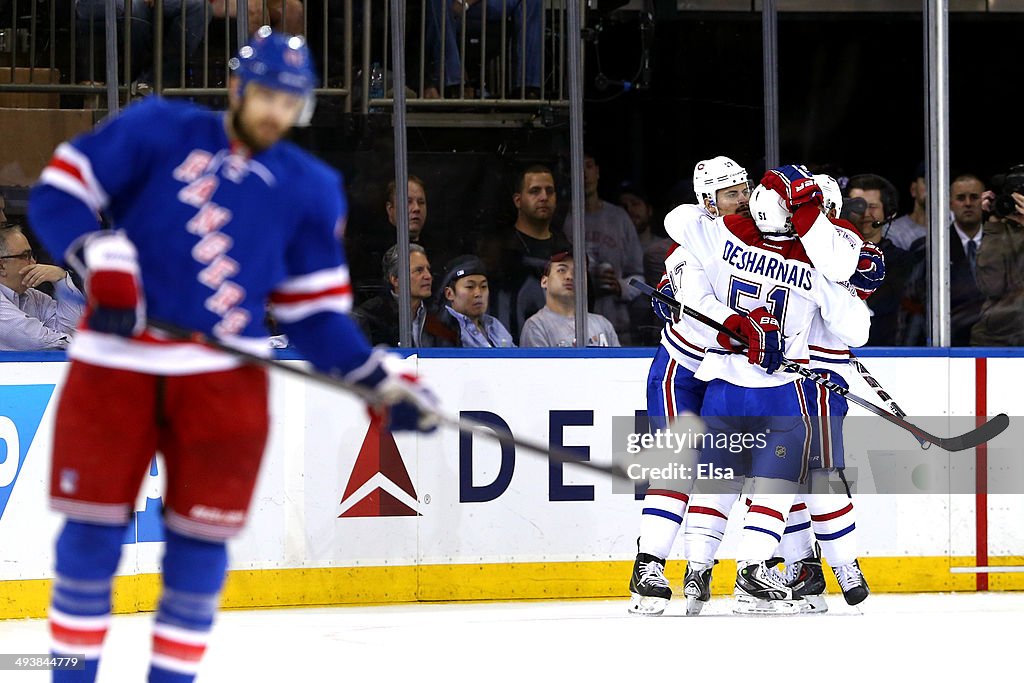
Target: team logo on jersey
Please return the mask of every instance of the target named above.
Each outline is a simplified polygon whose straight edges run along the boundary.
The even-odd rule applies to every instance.
[[[390,517],[417,516],[417,494],[392,434],[382,427],[379,420],[372,418],[341,500],[343,510],[338,517]]]
[[[51,385],[11,385],[0,387],[0,520],[2,518],[27,457],[28,452],[55,387]]]
[[[775,448],[775,455],[780,458],[784,458],[786,455],[786,447],[783,445],[777,445]]]

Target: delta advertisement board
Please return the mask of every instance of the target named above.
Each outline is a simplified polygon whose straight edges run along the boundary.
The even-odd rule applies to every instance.
[[[231,543],[231,570],[252,572],[313,569],[480,565],[628,563],[635,556],[641,504],[639,493],[616,493],[608,476],[475,435],[444,428],[431,435],[387,435],[372,425],[362,404],[330,387],[275,374],[271,386],[272,431],[247,529]],[[643,417],[646,379],[651,356],[642,351],[589,356],[504,353],[498,357],[411,357],[409,361],[437,391],[448,414],[463,414],[511,431],[516,436],[568,449],[587,461],[611,463],[613,418]],[[61,521],[46,506],[53,419],[67,365],[62,362],[7,362],[0,385],[0,585],[52,578],[52,543]],[[863,558],[948,558],[947,565],[975,563],[984,544],[985,561],[1002,556],[1008,563],[1024,554],[1024,495],[957,494],[867,495],[856,498],[860,549]],[[1024,358],[1012,357],[972,358],[937,353],[910,357],[867,357],[872,372],[909,413],[924,415],[972,416],[981,400],[989,413],[1014,412],[1016,379],[1024,375]],[[119,575],[156,574],[162,549],[162,463],[157,456],[140,490],[134,521],[127,533]],[[718,556],[733,557],[736,533],[728,533]],[[875,400],[873,390],[858,379],[850,387],[855,394]],[[672,557],[679,557],[683,543],[677,542]]]

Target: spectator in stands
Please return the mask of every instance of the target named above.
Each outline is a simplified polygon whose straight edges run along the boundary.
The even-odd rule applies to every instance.
[[[643,277],[643,253],[637,232],[629,216],[622,208],[601,199],[598,193],[600,169],[595,156],[585,152],[583,169],[585,202],[584,208],[585,246],[594,297],[593,310],[611,321],[623,345],[630,345],[636,342],[633,332],[633,323],[630,316],[630,302],[638,297],[639,292],[627,283],[630,277]],[[564,231],[571,239],[572,221],[567,218]]]
[[[882,176],[869,173],[852,176],[843,192],[847,199],[863,199],[862,208],[858,209],[855,202],[844,202],[843,216],[852,222],[865,240],[876,244],[884,253],[886,264],[886,276],[884,282],[866,302],[872,312],[871,329],[867,346],[890,346],[900,344],[899,325],[905,285],[911,265],[908,253],[898,247],[885,236],[885,230],[897,212],[898,194],[894,186]]]
[[[976,278],[977,255],[983,243],[982,223],[983,219],[982,202],[985,185],[977,176],[966,174],[954,179],[950,187],[950,205],[954,218],[949,228],[950,278],[951,346],[966,346],[970,344],[971,330],[979,318],[984,297],[978,288]]]
[[[354,311],[353,316],[373,345],[382,344],[393,347],[399,346],[400,333],[399,318],[399,245],[393,245],[384,255],[382,266],[383,274],[387,289],[380,295],[365,302]],[[428,315],[427,302],[430,298],[433,281],[426,252],[419,244],[410,244],[410,287],[412,334],[412,347],[421,346],[421,335]]]
[[[442,286],[444,306],[438,316],[439,325],[428,325],[429,340],[424,334],[424,345],[476,348],[498,348],[515,346],[512,336],[499,320],[487,314],[489,302],[489,285],[484,264],[478,257],[471,255],[462,255],[449,262],[446,267],[446,273]]]
[[[544,165],[531,165],[523,170],[518,177],[512,198],[517,211],[517,218],[512,231],[499,237],[496,280],[497,298],[496,314],[514,335],[518,335],[525,320],[544,306],[544,295],[539,285],[539,279],[547,262],[554,253],[571,251],[571,244],[562,232],[552,229],[552,221],[557,205],[557,198],[553,173]]]
[[[976,279],[976,264],[985,233],[982,229],[983,214],[982,203],[985,192],[985,185],[977,176],[966,174],[955,177],[950,187],[950,208],[954,218],[949,226],[951,342],[951,346],[968,346],[971,342],[972,329],[978,321],[985,297],[979,289]],[[908,343],[921,344],[925,342],[924,334],[928,319],[929,273],[930,269],[926,259],[922,257],[915,265],[907,284],[908,307],[921,311],[921,338],[910,339]]]
[[[913,203],[911,212],[895,219],[889,226],[884,235],[898,247],[906,251],[911,251],[915,242],[925,236],[928,224],[927,211],[927,186],[925,175],[924,163],[923,162],[916,168],[915,177],[909,187]]]
[[[162,69],[163,87],[181,87],[184,75],[181,70],[182,56],[187,61],[200,45],[204,37],[208,16],[204,8],[206,0],[164,0],[163,6]],[[145,58],[153,49],[155,34],[155,3],[151,0],[131,0],[131,54],[136,92],[147,95],[154,80],[151,60]],[[105,0],[76,0],[76,18],[77,30],[84,44],[88,45],[90,38],[101,47],[104,43],[104,32]],[[118,20],[123,23],[125,12],[125,0],[115,0]],[[103,78],[103,70],[90,74],[80,70],[82,77],[89,77],[95,80]]]
[[[303,35],[305,31],[304,20],[304,7],[301,0],[252,0],[247,4],[248,26],[250,32],[263,25],[270,25],[275,32],[281,31],[294,35]],[[216,17],[229,17],[233,18],[237,16],[237,0],[211,0],[211,14]]]
[[[542,53],[544,48],[542,30],[543,0],[425,0],[427,7],[425,34],[426,49],[430,64],[431,83],[423,94],[427,99],[441,97],[442,42],[443,46],[444,96],[459,97],[458,89],[464,78],[460,36],[464,13],[467,24],[475,23],[479,25],[484,19],[485,5],[487,22],[500,21],[502,16],[511,17],[515,33],[507,38],[511,49],[511,83],[513,90],[506,95],[510,98],[519,98],[521,93],[520,87],[524,82],[526,99],[540,99]],[[467,89],[467,97],[475,95]],[[525,51],[522,45],[525,38]]]
[[[619,186],[619,193],[616,203],[626,211],[636,229],[638,239],[643,250],[644,280],[653,287],[657,285],[665,268],[665,259],[672,242],[664,233],[656,228],[654,209],[646,192],[639,185],[626,181]]]
[[[665,259],[672,242],[663,232],[660,222],[655,220],[655,213],[646,193],[640,186],[627,181],[619,185],[618,205],[625,209],[636,229],[643,253],[644,280],[653,287],[657,287],[665,267]],[[643,346],[655,346],[660,342],[661,331],[664,325],[655,315],[646,297],[640,296],[630,302],[630,315],[634,331],[634,343]]]
[[[986,222],[983,227],[984,237],[977,255],[976,277],[978,288],[986,298],[978,321],[971,331],[971,344],[975,346],[1024,346],[1024,194],[1015,191],[1011,195],[1015,203],[1015,209],[999,220]],[[1010,188],[1001,188],[1004,192]]]
[[[17,351],[63,349],[68,345],[83,308],[84,297],[74,284],[68,272],[57,266],[37,263],[27,238],[19,226],[6,224],[0,230],[0,350]],[[56,299],[35,288],[44,283],[53,283]]]
[[[520,347],[574,347],[576,342],[575,315],[574,261],[571,253],[566,252],[553,255],[546,266],[539,285],[545,290],[546,306],[525,321],[520,339]],[[612,324],[605,317],[592,313],[587,313],[587,346],[610,347],[621,346]]]
[[[420,242],[422,230],[426,221],[427,211],[427,203],[425,186],[422,180],[417,176],[409,174],[408,179],[408,217],[410,241],[416,243]],[[389,223],[396,228],[398,223],[396,201],[396,185],[394,180],[388,184],[387,192],[388,198],[385,207]]]
[[[352,279],[359,296],[364,290],[376,292],[379,281],[379,272],[374,265],[381,263],[387,250],[398,241],[397,229],[396,184],[392,179],[387,185],[384,208],[387,224],[372,222],[352,227],[346,234],[346,253],[359,256],[349,264]],[[424,181],[412,173],[408,177],[408,219],[411,243],[423,246],[433,257],[435,263],[443,260],[450,251],[443,242],[443,234],[425,238],[424,228],[427,216],[427,199]]]

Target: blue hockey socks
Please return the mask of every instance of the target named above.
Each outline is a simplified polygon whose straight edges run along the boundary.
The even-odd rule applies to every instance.
[[[163,588],[153,632],[153,653],[148,683],[190,683],[194,680],[209,639],[227,567],[227,552],[225,543],[198,540],[168,530],[163,565]]]
[[[126,529],[124,525],[110,526],[68,521],[59,535],[56,546],[56,576],[53,583],[48,617],[51,635],[51,652],[56,657],[73,655],[85,659],[85,667],[81,670],[54,670],[52,680],[56,683],[92,683],[96,677],[101,649],[110,622],[112,578],[117,566]]]

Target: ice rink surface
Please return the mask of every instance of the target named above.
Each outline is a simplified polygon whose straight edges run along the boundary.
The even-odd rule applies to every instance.
[[[202,683],[246,681],[300,683],[315,682],[532,681],[695,681],[780,680],[874,683],[904,679],[937,682],[975,680],[1024,681],[1024,593],[985,593],[977,594],[875,594],[859,607],[848,607],[840,596],[828,596],[828,614],[788,617],[742,617],[731,615],[732,600],[715,597],[698,618],[682,616],[683,601],[674,601],[663,617],[637,617],[626,614],[626,600],[391,605],[372,607],[315,608],[222,612],[198,680]],[[145,680],[152,614],[114,617],[99,678],[100,683],[138,683]],[[0,653],[45,653],[46,625],[44,620],[0,621]],[[46,672],[1,672],[0,681],[15,683],[49,680]]]

